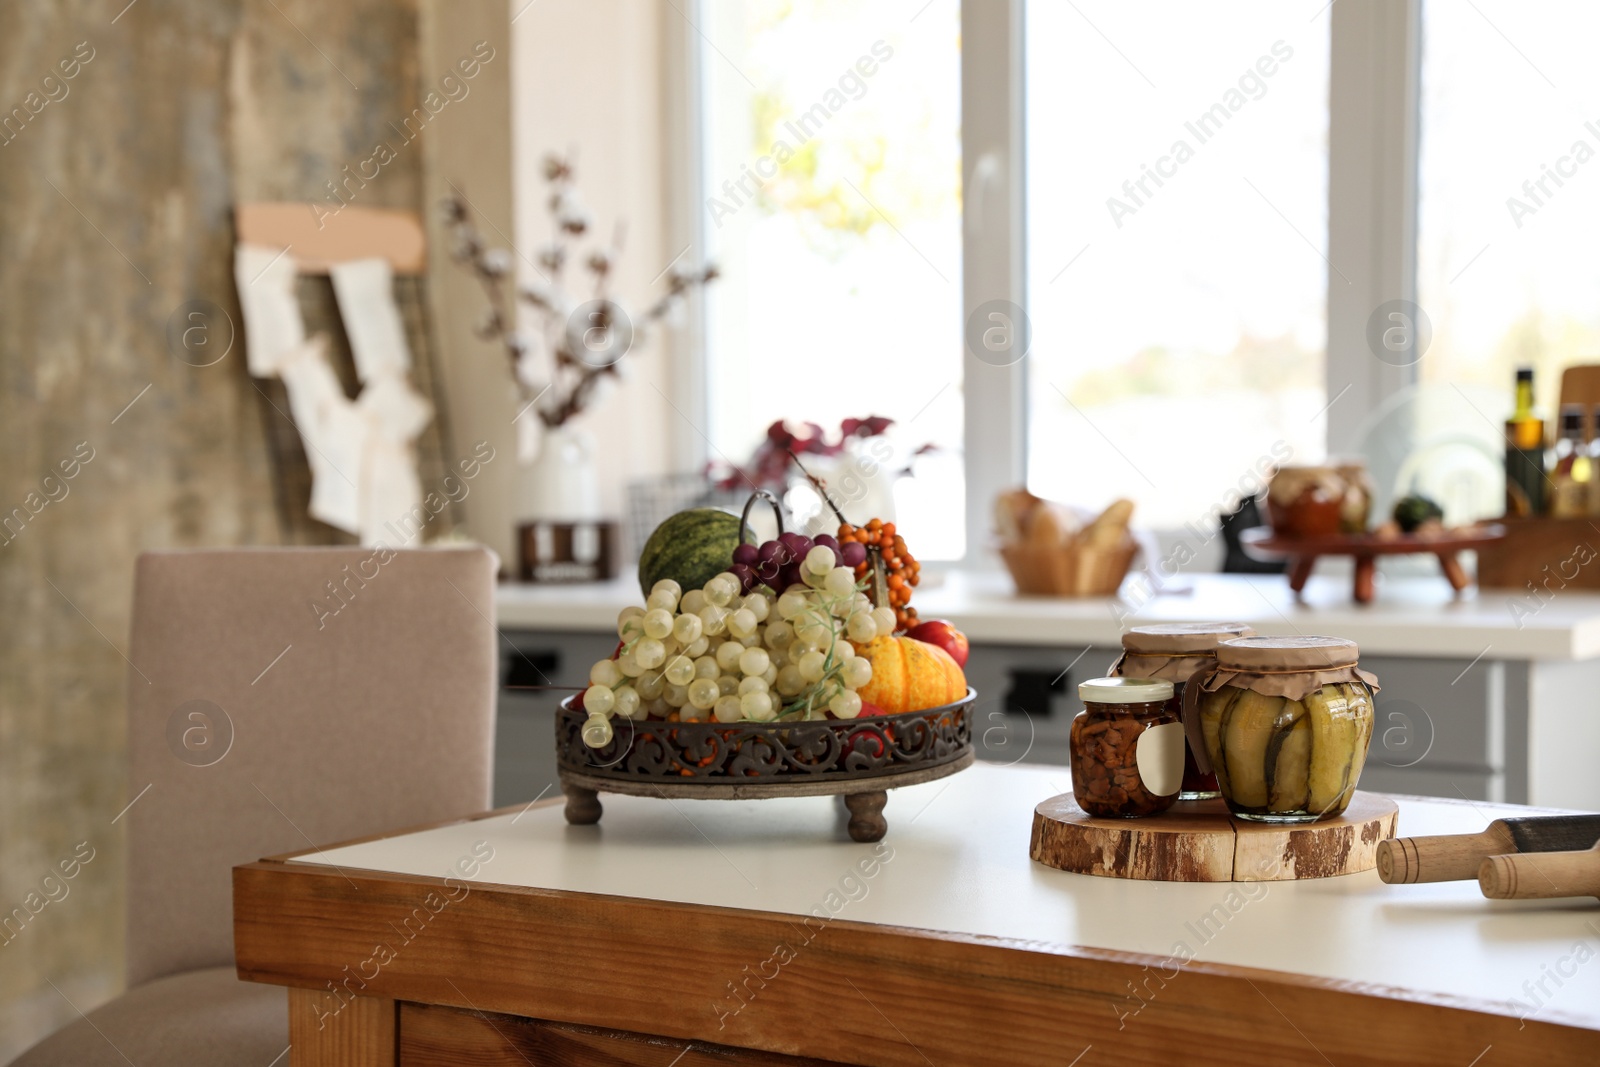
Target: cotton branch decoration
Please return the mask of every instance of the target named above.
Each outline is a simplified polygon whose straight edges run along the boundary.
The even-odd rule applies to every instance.
[[[473,224],[467,202],[458,195],[446,201],[445,210],[452,237],[452,258],[479,279],[489,303],[475,328],[481,338],[503,344],[524,406],[519,428],[535,429],[534,419],[547,430],[558,429],[596,404],[607,380],[620,376],[622,358],[647,339],[649,331],[681,305],[689,292],[714,280],[719,275],[714,264],[692,269],[675,264],[666,270],[667,291],[636,316],[612,294],[613,277],[624,240],[620,224],[609,246],[593,247],[585,256],[578,245],[593,229],[591,217],[575,186],[570,160],[552,153],[544,161],[543,174],[549,188],[547,207],[552,225],[551,239],[539,248],[535,264],[541,278],[518,287],[514,278],[515,261],[509,251],[489,246]],[[568,292],[568,268],[579,261],[591,295],[582,300]],[[533,310],[533,330],[518,329],[517,303]]]

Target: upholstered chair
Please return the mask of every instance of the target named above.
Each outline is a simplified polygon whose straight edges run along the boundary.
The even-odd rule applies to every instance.
[[[145,553],[138,561],[129,660],[128,736],[130,753],[127,895],[127,992],[47,1038],[17,1059],[12,1067],[287,1067],[286,990],[237,980],[232,947],[231,868],[245,861],[484,810],[490,806],[495,703],[494,555],[481,548],[411,550],[306,548]]]

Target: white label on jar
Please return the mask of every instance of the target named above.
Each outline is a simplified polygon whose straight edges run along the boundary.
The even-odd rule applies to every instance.
[[[1136,747],[1136,763],[1140,779],[1145,789],[1156,797],[1176,794],[1180,789],[1184,766],[1185,733],[1182,724],[1174,722],[1151,727],[1140,734]]]

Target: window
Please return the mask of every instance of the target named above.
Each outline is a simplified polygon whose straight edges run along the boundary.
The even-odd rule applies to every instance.
[[[912,549],[923,559],[957,559],[964,554],[960,141],[960,26],[956,0],[896,4],[850,0],[703,0],[696,21],[707,45],[699,52],[703,93],[702,225],[709,253],[724,275],[706,295],[707,425],[711,461],[742,463],[775,419],[815,422],[835,434],[843,418],[877,415],[894,419],[892,455],[868,453],[881,469],[844,513],[859,523],[879,512],[889,492],[901,524],[918,532]],[[916,458],[913,478],[892,478],[925,443],[936,450]],[[846,481],[820,461],[816,473]]]
[[[1382,500],[1415,488],[1441,499],[1452,522],[1498,511],[1499,421],[1515,365],[1539,368],[1541,402],[1553,408],[1560,367],[1600,356],[1600,266],[1573,236],[1599,231],[1600,79],[1583,51],[1600,29],[1600,9],[1579,0],[1361,5],[1255,0],[1208,6],[1173,0],[946,0],[869,3],[864,0],[702,1],[703,179],[708,244],[730,274],[708,297],[710,433],[715,452],[742,458],[770,420],[783,416],[826,422],[869,412],[898,418],[902,450],[928,440],[945,450],[896,489],[902,520],[939,540],[933,556],[985,563],[984,517],[992,493],[1024,480],[1035,492],[1091,509],[1129,495],[1145,528],[1204,527],[1266,461],[1318,462],[1331,451],[1366,453]],[[961,352],[969,314],[997,298],[1027,310],[1030,354],[1004,376]],[[1415,300],[1430,321],[1429,348],[1410,362],[1373,348],[1372,321],[1392,302]],[[744,178],[804,114],[817,116],[800,152],[757,191]],[[893,52],[868,78],[839,82],[880,40]],[[962,167],[972,203],[962,223]]]
[[[1277,0],[1199,5],[1178,0],[1080,0],[1075,5],[1033,1],[1027,7],[1027,284],[1034,343],[1028,380],[1028,485],[1040,495],[1096,510],[1121,495],[1136,500],[1140,524],[1159,527],[1202,526],[1241,478],[1249,482],[1262,461],[1318,462],[1324,451],[1326,325],[1329,21]]]
[[[1535,367],[1540,402],[1553,415],[1562,367],[1600,357],[1600,315],[1593,296],[1600,288],[1600,268],[1573,238],[1600,225],[1600,203],[1593,198],[1600,167],[1589,168],[1600,148],[1600,127],[1589,126],[1600,102],[1600,79],[1583,53],[1583,42],[1600,27],[1600,11],[1576,0],[1527,5],[1482,0],[1475,4],[1428,2],[1421,7],[1417,164],[1416,300],[1429,344],[1414,368],[1417,385],[1394,393],[1364,437],[1376,469],[1392,475],[1391,494],[1420,491],[1443,504],[1447,521],[1458,522],[1500,515],[1504,498],[1502,418],[1510,412],[1513,371],[1524,364]]]
[[[1591,43],[1600,35],[1600,7],[1584,0],[1554,0],[1536,5],[1480,0],[1475,4],[1429,3],[1423,7],[1422,130],[1419,170],[1418,302],[1432,321],[1433,344],[1419,366],[1423,382],[1489,387],[1509,411],[1510,384],[1517,365],[1534,365],[1541,401],[1553,412],[1561,367],[1600,357],[1600,264],[1581,236],[1600,233],[1600,73],[1593,64]]]

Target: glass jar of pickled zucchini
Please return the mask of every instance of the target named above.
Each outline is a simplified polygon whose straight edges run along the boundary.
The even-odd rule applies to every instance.
[[[1241,819],[1279,823],[1309,822],[1342,814],[1353,795],[1365,760],[1374,724],[1373,694],[1378,680],[1359,668],[1357,644],[1337,637],[1297,637],[1249,637],[1223,641],[1216,647],[1217,665],[1209,674],[1190,679],[1185,711],[1193,711],[1205,754],[1229,810]]]
[[[1215,648],[1220,641],[1254,635],[1254,630],[1242,623],[1222,622],[1195,622],[1155,624],[1131,628],[1122,637],[1123,653],[1109,671],[1111,677],[1133,676],[1164,679],[1173,682],[1173,708],[1181,709],[1185,686],[1189,678],[1216,665]],[[1194,750],[1185,744],[1183,778],[1178,800],[1185,801],[1212,799],[1220,795],[1214,774],[1200,770]]]

